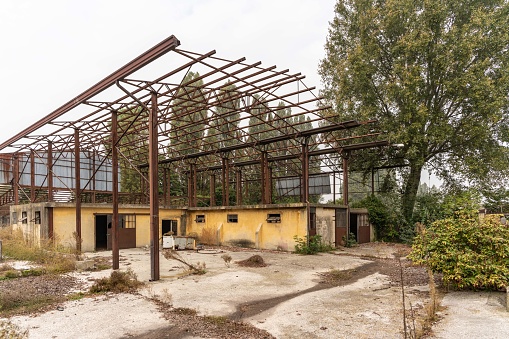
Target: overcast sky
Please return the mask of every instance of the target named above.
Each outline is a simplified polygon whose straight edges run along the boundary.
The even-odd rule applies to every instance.
[[[324,55],[324,47],[329,23],[332,19],[335,0],[142,0],[127,0],[0,0],[0,37],[1,41],[0,66],[0,100],[2,104],[0,142],[4,141],[52,111],[148,49],[172,34],[180,40],[182,49],[202,53],[215,49],[218,56],[232,60],[245,56],[248,62],[261,61],[264,66],[277,65],[279,70],[289,68],[292,73],[300,72],[306,76],[306,85],[320,87],[320,79],[317,73],[318,62]]]

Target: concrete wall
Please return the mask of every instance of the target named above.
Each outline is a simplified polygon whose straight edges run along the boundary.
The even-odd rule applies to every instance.
[[[335,240],[335,208],[319,207],[315,207],[316,215],[316,233],[321,236],[324,243],[334,244]]]
[[[43,222],[47,219],[47,210],[44,203],[38,203],[34,204],[16,205],[10,207],[10,217],[11,223],[14,229],[21,229],[25,237],[29,243],[40,244],[40,240],[48,238],[48,230],[47,223]],[[36,224],[35,218],[36,212],[40,212],[41,219],[40,224]],[[23,212],[27,213],[26,223],[23,223]],[[12,217],[16,212],[16,218]]]
[[[218,244],[267,249],[290,251],[294,250],[295,242],[293,236],[303,237],[307,236],[307,212],[305,204],[289,204],[285,205],[265,205],[234,207],[200,208],[188,209],[187,235],[198,235],[198,241],[204,243]],[[268,214],[280,214],[282,222],[272,223],[267,221]],[[228,214],[237,215],[238,222],[228,222]],[[197,216],[205,214],[205,222],[197,222]]]

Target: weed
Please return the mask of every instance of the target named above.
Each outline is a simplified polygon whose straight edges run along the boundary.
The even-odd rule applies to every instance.
[[[0,280],[12,279],[17,278],[21,276],[20,272],[14,269],[6,271],[4,271],[0,276]]]
[[[226,317],[222,316],[206,316],[205,315],[204,320],[217,326],[220,326],[225,324],[229,322],[229,321]]]
[[[357,244],[356,238],[354,234],[350,232],[348,236],[349,237],[343,236],[342,239],[344,246],[348,248],[352,247]]]
[[[28,330],[23,330],[18,326],[12,323],[11,321],[7,320],[0,320],[0,338],[11,339],[21,339],[28,338],[28,334],[29,334]]]
[[[228,254],[224,254],[220,257],[224,260],[226,266],[229,267],[230,267],[230,263],[232,259],[232,257]]]
[[[307,235],[304,239],[297,236],[293,236],[295,243],[296,241],[295,248],[295,252],[299,254],[311,255],[320,252],[326,252],[331,251],[335,248],[329,244],[324,243],[320,235],[309,236],[309,241]]]
[[[174,308],[173,311],[174,312],[178,314],[185,315],[193,316],[197,315],[197,311],[193,309],[187,308]]]
[[[25,291],[13,290],[15,291],[3,291],[0,295],[0,311],[2,315],[7,315],[14,312],[19,313],[28,312],[32,312],[37,310],[45,306],[53,303],[62,301],[62,298],[57,296],[43,295],[35,295],[32,293],[25,293]]]
[[[56,248],[51,241],[42,242],[39,246],[32,244],[26,239],[25,239],[21,230],[13,230],[12,227],[0,228],[0,237],[3,242],[3,249],[4,255],[12,259],[19,260],[25,260],[34,262],[38,264],[43,265],[46,273],[63,273],[75,270],[75,259],[70,253],[72,249],[66,248]]]
[[[127,293],[134,292],[144,284],[138,280],[136,275],[130,268],[126,271],[118,271],[116,270],[111,273],[110,277],[106,277],[98,280],[91,286],[90,291],[92,293],[110,292],[119,293]]]

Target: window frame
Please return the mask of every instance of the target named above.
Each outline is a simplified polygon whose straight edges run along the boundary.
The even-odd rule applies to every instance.
[[[227,214],[227,222],[230,223],[238,223],[238,214]]]

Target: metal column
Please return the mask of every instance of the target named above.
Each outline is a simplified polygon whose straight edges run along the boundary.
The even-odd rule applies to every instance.
[[[14,204],[17,205],[19,204],[19,155],[15,152],[12,157],[13,163],[13,177],[12,181],[13,191]]]
[[[81,192],[81,187],[80,154],[80,150],[79,129],[75,129],[74,138],[74,146],[75,180],[75,194],[76,216],[76,249],[80,254],[81,250]]]
[[[228,157],[222,157],[222,206],[229,206],[229,161]]]
[[[341,154],[343,162],[343,203],[346,207],[346,222],[347,232],[346,237],[347,241],[349,240],[350,232],[350,213],[348,195],[348,159],[350,155],[351,154],[347,151]]]
[[[48,140],[48,145],[47,164],[47,168],[48,176],[47,174],[48,180],[48,202],[52,202],[53,200],[53,157],[52,142]]]
[[[301,202],[305,203],[309,202],[309,153],[308,140],[307,137],[302,145],[302,174],[301,189],[302,187],[301,194]]]
[[[112,215],[111,241],[112,247],[112,256],[113,268],[114,270],[119,269],[119,241],[118,237],[119,217],[119,211],[118,207],[119,201],[118,183],[119,179],[118,174],[118,151],[117,147],[118,141],[118,113],[112,110],[111,119],[111,127],[112,149],[112,201],[113,208]]]
[[[30,193],[30,203],[34,203],[36,198],[35,179],[35,154],[34,150],[30,150],[30,188],[31,186]]]
[[[215,174],[211,174],[210,177],[210,192],[209,190],[210,198],[210,206],[214,206],[216,205],[215,192],[215,188],[216,178]]]
[[[268,184],[267,179],[268,169],[267,152],[262,150],[261,155],[261,178],[262,200],[262,204],[268,204],[268,198],[267,200],[268,190]]]
[[[150,223],[151,275],[151,281],[157,281],[160,277],[159,252],[159,243],[158,239],[159,233],[159,211],[158,188],[158,121],[157,98],[157,94],[153,91],[151,94],[151,109],[149,113],[149,174],[150,196]]]
[[[242,205],[242,174],[241,169],[238,169],[236,172],[236,205],[238,206]]]

